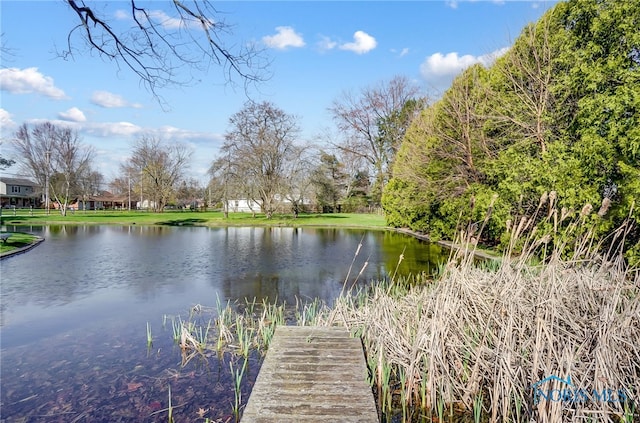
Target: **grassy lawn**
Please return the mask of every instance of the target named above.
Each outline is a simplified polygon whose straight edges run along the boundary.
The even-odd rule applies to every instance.
[[[16,210],[15,216],[12,212],[3,212],[1,224],[20,225],[81,224],[158,225],[181,226],[288,226],[292,227],[309,226],[350,227],[382,228],[387,226],[384,217],[376,214],[350,214],[346,213],[326,214],[300,214],[296,219],[290,214],[275,215],[270,219],[266,219],[264,215],[257,214],[254,218],[251,213],[230,213],[229,217],[225,219],[223,213],[215,211],[211,212],[167,211],[160,213],[132,211],[92,211],[69,213],[65,216],[61,216],[58,212],[53,211],[48,215],[43,211]]]
[[[0,242],[0,255],[15,249],[24,247],[34,243],[38,238],[30,234],[20,233],[12,233],[10,237],[4,242]]]

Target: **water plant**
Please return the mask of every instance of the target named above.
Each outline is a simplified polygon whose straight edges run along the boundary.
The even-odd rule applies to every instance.
[[[149,322],[147,322],[146,325],[147,344],[147,346],[149,349],[152,345],[152,337],[151,328]]]
[[[568,408],[559,400],[538,407],[533,404],[531,386],[547,376],[571,374],[572,378],[596,389],[623,389],[634,386],[640,376],[640,270],[627,267],[619,254],[603,256],[599,247],[587,238],[579,240],[568,256],[565,244],[547,250],[540,261],[535,250],[547,247],[545,234],[530,235],[537,229],[526,220],[512,228],[511,236],[525,238],[518,245],[519,257],[507,255],[488,266],[479,266],[474,256],[475,244],[469,239],[462,239],[459,245],[465,245],[443,266],[438,280],[425,280],[417,277],[411,285],[398,280],[391,284],[378,283],[366,290],[364,298],[350,291],[335,302],[331,323],[342,322],[362,336],[380,407],[384,413],[390,412],[387,391],[389,385],[400,384],[404,393],[395,405],[406,416],[411,416],[399,402],[415,401],[420,410],[434,410],[441,420],[454,414],[467,413],[469,419],[482,420],[524,422],[534,419],[542,422],[581,419],[593,413],[593,408],[607,418],[638,419],[638,413],[630,410],[621,402],[593,401]],[[601,352],[595,357],[584,344],[585,338]],[[394,363],[390,382],[388,363]],[[611,246],[622,245],[611,240]],[[598,322],[606,322],[606,330]]]
[[[236,321],[235,328],[237,336],[239,354],[247,358],[252,345],[253,334],[254,330],[253,327],[249,326],[245,317],[241,315],[236,315]]]
[[[363,340],[370,377],[383,419],[410,421],[435,415],[439,421],[451,421],[462,414],[467,421],[549,422],[585,419],[596,405],[600,414],[626,422],[636,421],[639,416],[633,402],[593,404],[566,409],[560,401],[537,408],[531,399],[531,386],[546,376],[571,374],[574,379],[605,390],[595,373],[596,368],[623,388],[632,388],[640,376],[640,277],[640,271],[626,268],[624,263],[597,255],[589,256],[583,242],[573,258],[549,250],[545,262],[532,260],[532,250],[545,245],[529,236],[517,249],[523,252],[516,260],[508,256],[487,266],[478,265],[473,254],[474,244],[470,242],[442,266],[437,281],[424,274],[405,279],[399,277],[355,289],[346,286],[350,279],[346,277],[342,292],[331,309],[317,300],[303,301],[297,299],[293,312],[296,323],[304,325],[344,325]],[[235,390],[234,415],[238,419],[243,400],[241,388],[251,350],[268,348],[277,325],[285,324],[286,305],[252,299],[238,304],[222,303],[218,298],[215,318],[209,322],[218,351],[232,352],[237,359],[229,363]],[[199,339],[210,330],[193,322],[181,324],[181,332],[196,333]],[[597,364],[584,346],[585,338],[600,350]],[[191,345],[187,334],[182,344]],[[515,231],[523,236],[523,227]]]
[[[234,366],[233,360],[229,362],[230,369],[233,380],[234,386],[234,397],[233,412],[236,422],[240,422],[240,409],[242,402],[242,380],[244,376],[247,365],[248,360],[245,356],[242,366]]]
[[[168,385],[168,423],[174,423],[173,414],[172,398],[171,391],[171,387],[172,386]]]
[[[296,297],[296,303],[295,310],[296,321],[297,325],[302,326],[308,326],[315,325],[322,309],[324,305],[320,299],[316,298],[310,301],[303,301]]]
[[[473,403],[473,411],[474,423],[480,423],[482,415],[483,399],[482,393],[480,393],[476,395],[476,396]]]
[[[175,343],[179,343],[180,340],[182,335],[182,327],[183,327],[181,318],[178,315],[177,319],[174,317],[171,318],[172,330],[173,335],[173,339]]]

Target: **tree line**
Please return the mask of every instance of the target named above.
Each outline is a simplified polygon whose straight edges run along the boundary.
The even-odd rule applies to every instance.
[[[405,76],[350,92],[343,92],[328,108],[340,134],[326,137],[321,144],[300,140],[299,118],[268,102],[249,102],[231,117],[220,154],[213,158],[207,187],[185,176],[191,152],[176,143],[145,136],[135,141],[130,158],[121,167],[120,176],[109,184],[115,193],[131,192],[150,201],[159,212],[168,204],[183,204],[195,198],[205,198],[210,206],[241,198],[258,205],[258,210],[270,216],[284,204],[295,214],[311,202],[323,210],[355,211],[382,205],[389,225],[426,232],[433,238],[454,239],[460,229],[479,232],[477,241],[504,248],[514,240],[508,229],[531,224],[552,235],[552,244],[577,236],[574,221],[599,238],[624,224],[637,222],[640,193],[640,35],[640,6],[634,2],[570,0],[556,4],[538,22],[526,26],[507,53],[490,66],[475,65],[465,70],[442,96],[431,103]],[[61,200],[91,191],[91,180],[101,179],[90,171],[91,151],[83,148],[76,134],[47,124],[30,129],[25,126],[15,135],[19,153],[18,160],[42,186],[56,184],[50,191]],[[625,232],[622,243],[633,257],[640,257],[640,234],[637,224]],[[75,2],[68,2],[84,23],[100,23],[88,8],[73,8]],[[29,140],[39,140],[49,132],[52,139],[32,151]],[[234,70],[234,58],[251,56],[222,56]],[[14,164],[2,158],[2,167]],[[62,147],[52,147],[55,138]]]
[[[570,0],[556,5],[537,22],[526,27],[506,54],[488,68],[478,65],[469,68],[458,77],[440,99],[424,109],[408,130],[395,161],[393,177],[384,192],[382,202],[389,224],[425,232],[434,238],[454,239],[460,230],[481,231],[479,242],[505,248],[513,241],[513,229],[521,225],[536,226],[539,234],[549,234],[548,243],[559,245],[585,231],[591,231],[596,240],[603,240],[608,247],[624,247],[636,263],[640,257],[640,233],[637,223],[640,216],[640,111],[640,6],[637,2]],[[632,224],[619,239],[619,245],[603,237],[625,223]]]
[[[117,178],[107,182],[93,167],[95,151],[84,144],[78,134],[70,129],[47,122],[29,126],[24,123],[15,134],[13,143],[22,172],[33,178],[59,207],[64,215],[70,202],[98,195],[106,184],[113,195],[133,197],[134,207],[144,205],[159,213],[169,205],[181,207],[195,203],[207,207],[221,207],[227,213],[229,201],[242,199],[256,205],[256,212],[264,213],[269,218],[277,211],[297,213],[310,210],[327,211],[360,211],[379,206],[383,188],[390,178],[392,161],[411,120],[427,101],[418,95],[418,88],[403,76],[396,76],[389,81],[363,88],[357,93],[343,93],[329,108],[342,135],[321,143],[302,140],[298,116],[286,112],[270,102],[248,102],[229,118],[225,140],[209,170],[209,181],[207,185],[187,176],[192,153],[183,143],[144,135],[134,141],[131,154],[120,166]]]

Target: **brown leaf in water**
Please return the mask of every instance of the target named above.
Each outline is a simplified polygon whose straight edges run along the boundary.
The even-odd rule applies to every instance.
[[[141,383],[129,382],[131,383],[127,383],[127,390],[128,392],[132,392],[143,386],[143,384]]]

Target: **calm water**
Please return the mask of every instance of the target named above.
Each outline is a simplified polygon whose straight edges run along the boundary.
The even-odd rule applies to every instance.
[[[162,327],[162,315],[184,315],[193,305],[214,306],[217,299],[234,301],[252,298],[295,304],[296,299],[319,298],[329,303],[340,293],[359,242],[363,245],[349,278],[351,283],[366,260],[368,264],[358,283],[384,278],[395,272],[400,254],[405,254],[398,273],[431,272],[442,257],[440,248],[401,234],[389,232],[336,229],[252,228],[195,228],[124,226],[52,226],[48,227],[10,227],[6,229],[27,231],[45,237],[46,241],[32,251],[0,261],[1,408],[0,417],[6,422],[31,421],[166,421],[167,386],[173,382],[174,407],[182,398],[182,421],[194,421],[202,416],[224,420],[232,398],[223,365],[183,369],[170,335]],[[151,325],[154,336],[153,355],[146,348],[146,323]],[[249,369],[249,378],[254,377],[258,369]]]

